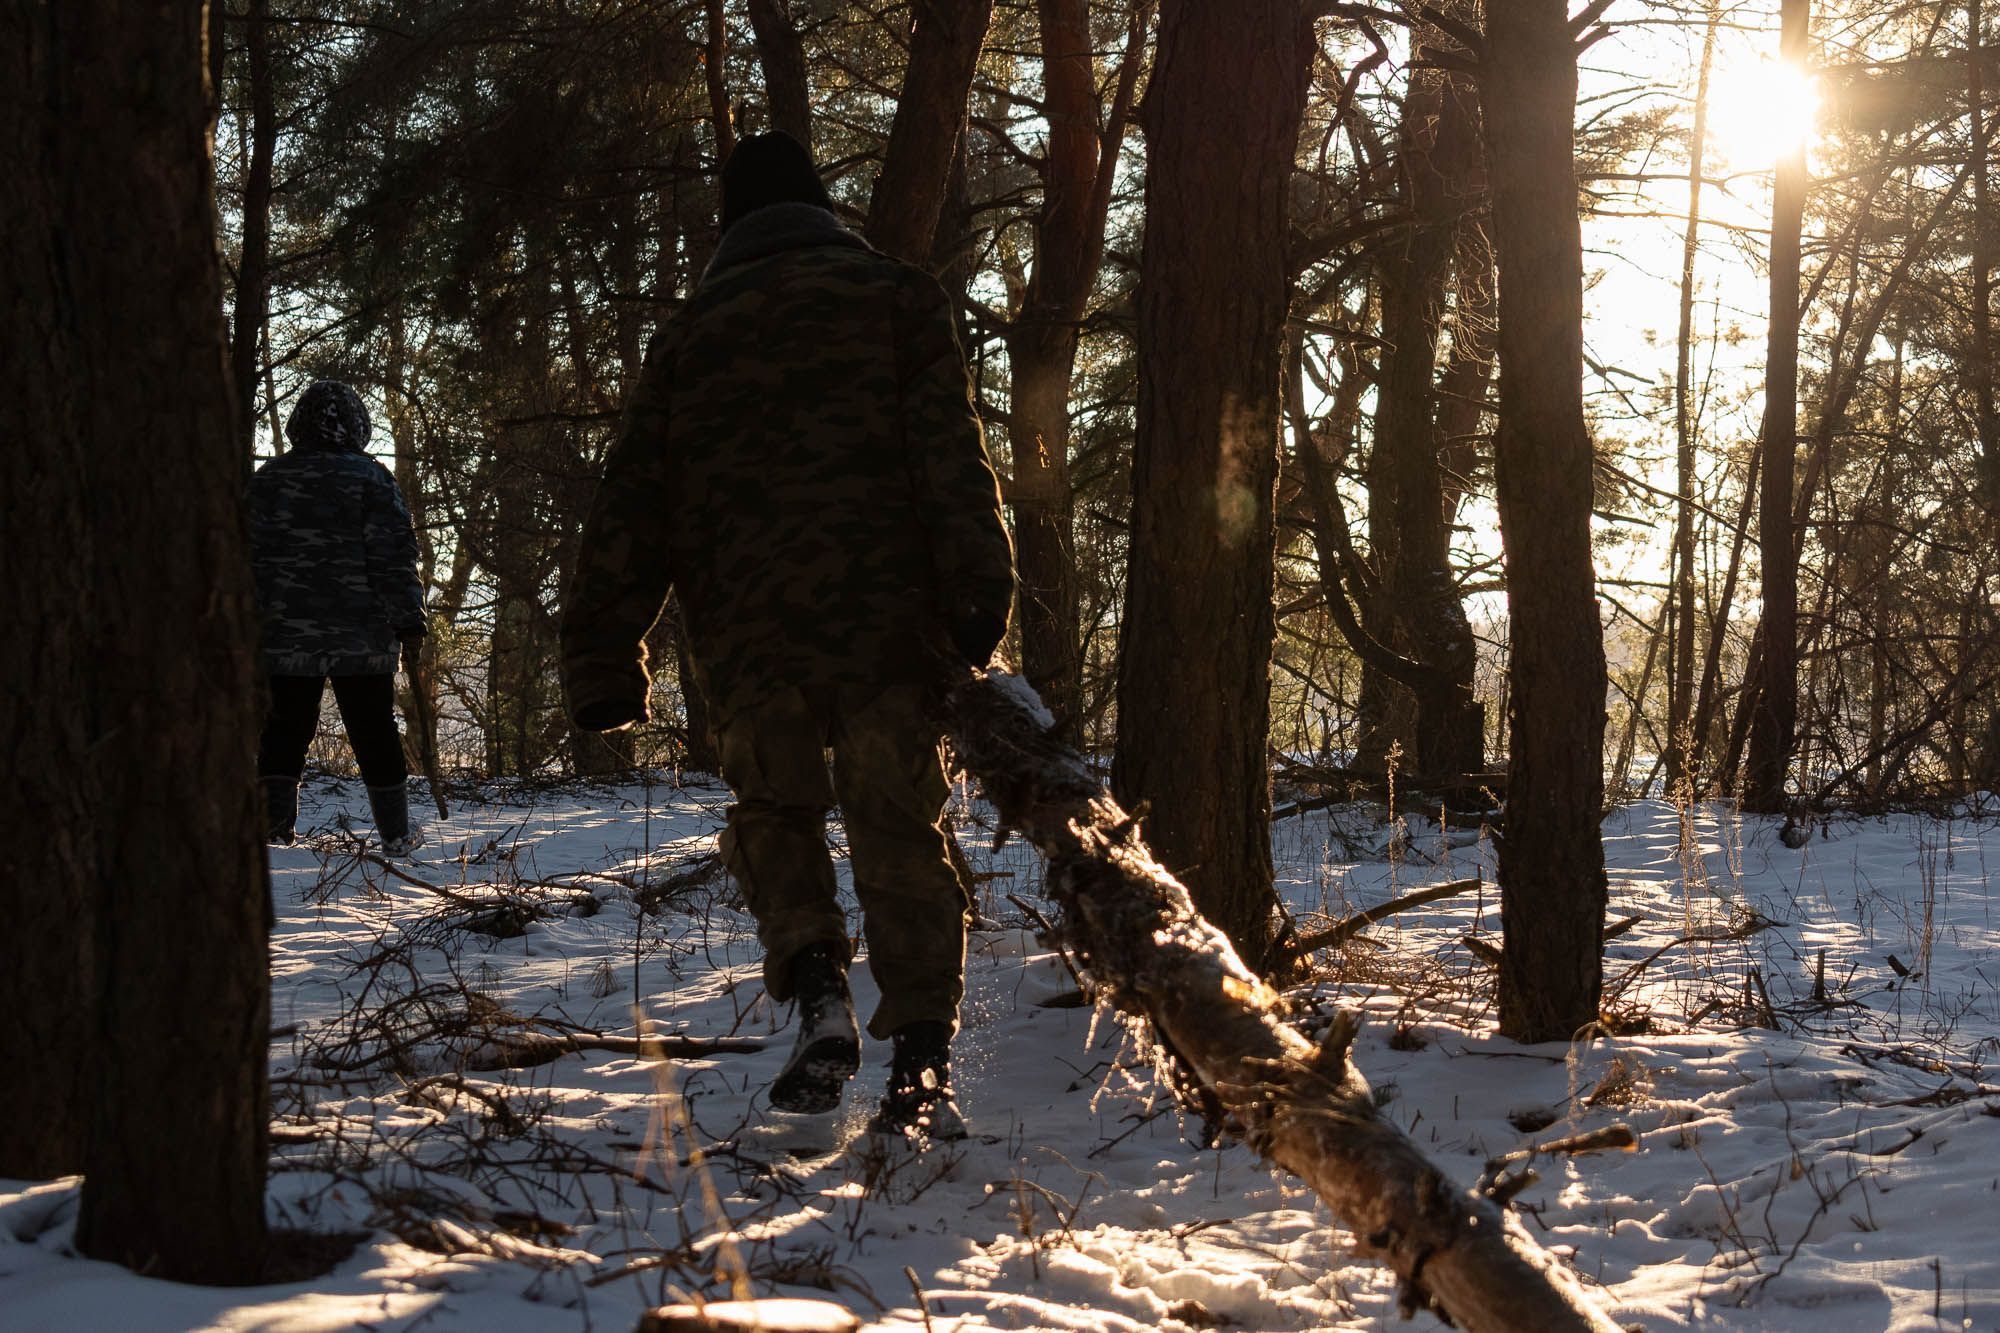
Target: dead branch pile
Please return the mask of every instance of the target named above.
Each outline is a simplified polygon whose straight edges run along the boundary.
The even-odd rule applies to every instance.
[[[1226,1113],[1225,1128],[1307,1183],[1356,1237],[1361,1252],[1388,1265],[1399,1277],[1405,1311],[1430,1307],[1467,1330],[1615,1333],[1618,1327],[1584,1295],[1577,1278],[1534,1242],[1517,1220],[1484,1195],[1457,1187],[1378,1113],[1368,1084],[1348,1058],[1358,1021],[1344,1013],[1317,1045],[1289,1024],[1282,998],[1244,965],[1226,937],[1198,914],[1186,890],[1149,854],[1137,822],[1096,781],[1077,754],[1048,737],[1038,703],[1022,681],[996,673],[968,673],[949,693],[949,724],[960,761],[1010,828],[1023,834],[1046,857],[1048,894],[1062,909],[1058,938],[1118,1009],[1146,1021],[1179,1070]]]

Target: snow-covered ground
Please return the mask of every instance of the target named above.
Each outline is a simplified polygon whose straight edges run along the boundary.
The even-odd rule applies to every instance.
[[[303,1284],[225,1291],[157,1283],[68,1253],[76,1184],[0,1184],[0,1329],[620,1329],[678,1292],[725,1296],[733,1279],[763,1293],[831,1297],[882,1327],[1116,1330],[1221,1324],[1244,1329],[1377,1328],[1395,1323],[1393,1284],[1359,1261],[1313,1198],[1236,1146],[1212,1148],[1163,1095],[1140,1045],[1110,1015],[1073,1004],[1074,982],[1009,896],[1038,901],[1034,858],[965,828],[986,919],[974,938],[956,1081],[976,1139],[929,1155],[881,1154],[856,1135],[884,1073],[879,1044],[832,1123],[772,1116],[760,1093],[785,1053],[787,1016],[764,997],[749,923],[709,861],[726,794],[698,787],[490,791],[432,825],[430,846],[393,872],[361,856],[339,820],[367,820],[359,786],[320,779],[305,796],[306,845],[275,852],[272,1216],[280,1225],[366,1234],[332,1274]],[[1605,824],[1614,923],[1638,917],[1608,945],[1607,984],[1620,1031],[1570,1047],[1518,1048],[1491,1035],[1491,974],[1462,937],[1498,934],[1492,885],[1385,920],[1317,966],[1300,1005],[1358,1004],[1371,1016],[1354,1053],[1390,1116],[1467,1184],[1496,1156],[1621,1121],[1637,1132],[1638,1151],[1544,1158],[1517,1204],[1628,1324],[1805,1330],[2000,1329],[2000,944],[1991,871],[2000,871],[2000,823],[1911,816],[1833,821],[1800,852],[1782,848],[1770,823],[1649,802],[1618,811]],[[1364,811],[1336,808],[1283,820],[1274,839],[1286,897],[1304,930],[1429,883],[1470,877],[1490,859],[1476,831],[1372,824]],[[762,1050],[660,1062],[602,1049],[484,1073],[504,1039],[529,1032],[634,1035],[635,1008],[654,1034],[761,1040]],[[874,998],[864,958],[854,977],[863,1012]]]

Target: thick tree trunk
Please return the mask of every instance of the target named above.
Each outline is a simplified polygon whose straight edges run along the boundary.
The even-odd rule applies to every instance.
[[[1695,269],[1698,252],[1709,93],[1720,14],[1711,3],[1699,68],[1689,160],[1689,200],[1683,239],[1674,392],[1676,428],[1676,522],[1672,561],[1675,614],[1674,649],[1669,679],[1666,772],[1669,792],[1699,769],[1702,739],[1691,727],[1697,682],[1695,676],[1697,620],[1695,562],[1696,427],[1691,384]]]
[[[1275,910],[1269,842],[1269,676],[1273,637],[1274,513],[1283,329],[1289,294],[1287,260],[1288,190],[1316,44],[1310,20],[1299,9],[1264,5],[1245,11],[1184,0],[1163,4],[1146,128],[1151,156],[1138,302],[1139,403],[1114,786],[1129,799],[1141,794],[1153,803],[1161,856],[1186,876],[1197,903],[1256,966],[1267,961]]]
[[[268,304],[270,216],[277,126],[270,56],[271,29],[268,0],[250,0],[244,23],[250,100],[250,158],[245,177],[241,212],[242,244],[238,265],[229,355],[239,449],[245,461],[255,455],[257,355],[265,331]]]
[[[747,8],[764,77],[771,128],[787,133],[811,152],[812,126],[807,68],[799,32],[789,12],[788,0],[748,0]]]
[[[3,11],[0,44],[10,68],[1,141],[15,192],[7,211],[5,280],[21,293],[9,307],[29,324],[2,355],[8,398],[32,429],[11,443],[8,469],[46,467],[22,479],[35,532],[10,595],[31,597],[37,695],[15,694],[5,731],[38,761],[16,808],[31,820],[29,864],[7,877],[41,902],[14,920],[10,947],[44,955],[24,972],[76,959],[79,973],[35,998],[76,1005],[60,1027],[76,1044],[58,1051],[43,1044],[59,1029],[37,1023],[7,1101],[74,1097],[66,1071],[81,1070],[87,1086],[67,1114],[88,1124],[77,1248],[166,1279],[220,1284],[255,1280],[264,1264],[268,898],[253,763],[258,707],[254,617],[241,498],[244,466],[232,420],[215,221],[202,6],[68,1]],[[74,1140],[57,1129],[48,1165],[74,1170]],[[10,1058],[23,1013],[8,1016]]]
[[[955,145],[966,121],[968,91],[990,19],[993,0],[937,0],[912,6],[915,20],[910,36],[908,64],[879,175],[874,186],[865,233],[876,248],[911,263],[924,264],[930,256]]]
[[[1798,433],[1797,402],[1801,237],[1807,188],[1806,148],[1803,140],[1777,164],[1769,261],[1769,301],[1764,412],[1760,448],[1764,458],[1759,511],[1759,537],[1762,565],[1760,630],[1764,649],[1755,708],[1750,720],[1743,803],[1747,809],[1772,813],[1783,810],[1795,733],[1797,689],[1797,558],[1792,517]],[[1781,0],[1781,59],[1802,69],[1807,55],[1809,0]]]
[[[6,875],[0,875],[0,908],[10,925],[0,933],[0,1068],[10,1071],[0,1105],[0,1176],[37,1180],[82,1170],[93,1056],[91,998],[97,972],[89,923],[98,877],[95,821],[104,806],[84,760],[90,740],[86,685],[94,665],[86,609],[92,593],[88,473],[91,446],[88,379],[82,372],[83,341],[97,330],[79,326],[71,289],[78,255],[65,239],[73,193],[65,176],[80,146],[49,119],[71,71],[50,9],[17,7],[0,12],[0,167],[10,184],[10,200],[0,212],[0,307],[9,311],[9,332],[0,342],[0,387],[12,422],[0,459],[0,487],[9,498],[8,577],[0,581],[0,615],[16,630],[0,637],[0,674],[9,684],[0,713],[0,741],[10,760],[0,767],[0,805],[15,823]]]
[[[1047,891],[1061,908],[1060,941],[1114,1006],[1146,1021],[1183,1081],[1181,1091],[1262,1155],[1304,1180],[1355,1238],[1357,1249],[1397,1273],[1407,1308],[1434,1308],[1471,1333],[1613,1333],[1617,1326],[1585,1296],[1577,1279],[1484,1195],[1455,1186],[1379,1112],[1367,1082],[1348,1055],[1357,1022],[1342,1014],[1318,1045],[1289,1025],[1282,998],[1259,978],[1141,839],[1134,819],[1099,786],[1076,754],[1051,738],[1029,712],[1016,683],[968,672],[950,695],[951,734],[958,755],[1008,828],[1017,829],[1048,858]],[[1168,831],[1167,819],[1157,813],[1149,824],[1157,835]]]
[[[1600,938],[1607,890],[1600,837],[1606,674],[1592,563],[1593,452],[1582,411],[1582,264],[1573,150],[1577,55],[1563,0],[1510,0],[1487,8],[1482,81],[1499,283],[1500,408],[1496,476],[1511,621],[1509,792],[1498,862],[1506,944],[1498,981],[1501,1031],[1521,1041],[1566,1040],[1597,1019],[1602,976]]]

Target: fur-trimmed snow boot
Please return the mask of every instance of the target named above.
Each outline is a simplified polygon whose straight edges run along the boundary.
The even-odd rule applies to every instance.
[[[949,1062],[952,1025],[941,1021],[921,1021],[904,1026],[892,1034],[893,1054],[887,1089],[880,1106],[866,1128],[870,1134],[900,1138],[918,1148],[966,1139],[969,1133],[950,1086]]]
[[[791,1056],[771,1085],[768,1096],[772,1109],[795,1114],[823,1114],[838,1108],[846,1082],[858,1071],[860,1060],[859,1034],[844,962],[835,946],[820,945],[801,950],[790,966],[799,1030]]]
[[[411,826],[406,782],[387,787],[367,787],[367,795],[384,855],[398,857],[408,855],[423,843],[422,833]]]
[[[271,844],[290,845],[294,843],[298,803],[299,779],[282,775],[270,775],[259,778],[263,797],[266,826],[266,841]]]

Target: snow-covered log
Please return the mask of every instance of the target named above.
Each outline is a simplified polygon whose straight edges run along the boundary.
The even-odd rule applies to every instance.
[[[1309,1185],[1356,1238],[1361,1253],[1387,1264],[1400,1278],[1406,1311],[1429,1306],[1467,1330],[1615,1333],[1618,1328],[1584,1293],[1577,1279],[1488,1197],[1453,1185],[1399,1130],[1378,1114],[1369,1086],[1348,1057],[1356,1022],[1345,1013],[1318,1044],[1289,1024],[1282,998],[1243,964],[1226,936],[1198,914],[1186,889],[1153,858],[1141,837],[1138,816],[1122,810],[1073,751],[1049,738],[1046,713],[1021,679],[995,671],[968,674],[949,695],[949,722],[956,753],[1008,828],[1019,831],[1047,858],[1049,896],[1061,907],[1060,941],[1119,1009],[1145,1020],[1181,1071],[1225,1113],[1225,1128]]]

